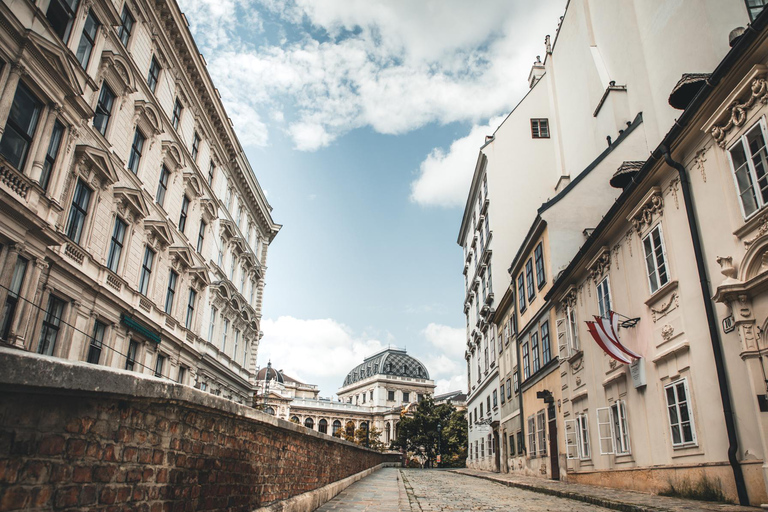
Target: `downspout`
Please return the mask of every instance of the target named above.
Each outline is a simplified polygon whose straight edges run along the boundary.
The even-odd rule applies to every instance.
[[[713,352],[729,445],[728,450],[728,459],[732,468],[740,505],[749,506],[749,499],[741,466],[737,457],[738,445],[735,422],[723,355],[722,345],[713,304],[711,299],[712,295],[706,271],[697,220],[694,213],[693,204],[687,172],[684,166],[672,158],[669,148],[663,144],[659,148],[667,164],[677,170],[683,194],[688,223],[690,230],[696,264]]]

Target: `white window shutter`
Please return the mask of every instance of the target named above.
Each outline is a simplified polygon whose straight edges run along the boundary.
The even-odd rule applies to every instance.
[[[615,434],[613,426],[611,407],[596,408],[600,455],[614,454],[614,442],[613,442]]]
[[[568,459],[574,460],[579,458],[578,441],[578,437],[576,420],[565,420],[566,453]]]
[[[561,353],[567,350],[567,323],[566,318],[558,318],[556,321],[556,327],[558,348]]]
[[[616,448],[617,454],[631,454],[631,445],[628,425],[626,407],[626,403],[622,400],[617,400],[617,408],[619,412],[619,419],[618,423],[620,430],[620,438],[622,443],[626,443],[626,446],[620,446]]]

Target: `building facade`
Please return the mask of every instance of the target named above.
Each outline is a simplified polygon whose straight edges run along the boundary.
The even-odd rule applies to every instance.
[[[281,227],[272,220],[270,208],[243,151],[176,2],[128,0],[124,3],[42,0],[32,3],[14,2],[1,4],[0,70],[0,203],[0,302],[3,306],[0,333],[3,343],[43,354],[153,374],[250,404],[254,388],[267,248]]]

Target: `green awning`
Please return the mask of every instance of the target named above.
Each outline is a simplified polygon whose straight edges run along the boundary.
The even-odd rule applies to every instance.
[[[125,325],[130,329],[141,335],[149,340],[158,344],[161,342],[161,338],[160,334],[142,323],[125,314],[121,314],[121,323]]]

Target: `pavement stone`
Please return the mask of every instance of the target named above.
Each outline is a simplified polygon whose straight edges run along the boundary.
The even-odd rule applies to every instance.
[[[399,469],[395,468],[383,468],[349,486],[330,501],[318,508],[316,512],[346,511],[357,512],[399,512],[405,510],[409,510],[403,484],[401,480]]]
[[[497,473],[466,469],[450,470],[456,474],[475,477],[488,481],[499,483],[517,489],[523,489],[549,495],[595,504],[615,510],[619,510],[627,512],[688,512],[692,511],[711,512],[754,512],[761,509],[757,507],[745,507],[736,505],[698,501],[654,495],[648,493],[589,485],[548,480],[511,474]]]

